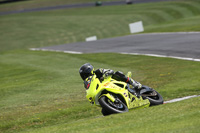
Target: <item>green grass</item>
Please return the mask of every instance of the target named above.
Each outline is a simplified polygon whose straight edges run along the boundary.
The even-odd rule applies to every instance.
[[[45,46],[62,44],[85,41],[85,38],[91,36],[96,35],[98,39],[114,37],[125,35],[130,35],[129,31],[128,24],[134,22],[142,20],[144,24],[145,32],[162,32],[185,31],[200,31],[200,24],[200,1],[196,0],[191,0],[189,1],[182,1],[166,2],[142,4],[114,6],[105,6],[97,8],[96,7],[75,9],[57,10],[38,12],[15,14],[10,15],[0,16],[0,41],[0,51],[3,51],[17,49],[24,49],[36,47],[43,47]]]
[[[160,58],[141,56],[124,55],[111,53],[105,54],[93,54],[75,55],[50,52],[43,52],[23,51],[18,51],[4,52],[0,54],[0,107],[0,131],[3,132],[35,131],[44,132],[55,131],[64,132],[69,130],[82,132],[84,130],[86,131],[89,125],[94,122],[99,120],[100,128],[99,132],[104,130],[100,127],[104,125],[104,118],[94,119],[97,117],[101,116],[100,109],[91,105],[85,98],[85,91],[83,87],[83,83],[79,75],[78,70],[81,65],[86,62],[92,63],[96,69],[100,67],[103,68],[111,68],[115,70],[119,70],[125,72],[132,71],[134,79],[135,79],[143,84],[156,88],[163,96],[165,101],[171,99],[184,96],[200,94],[199,85],[200,87],[200,77],[199,62],[186,61],[166,58]],[[135,123],[134,119],[127,119],[131,115],[135,116],[139,115],[136,120],[141,120],[135,124],[139,126],[141,123],[147,116],[146,111],[154,110],[151,114],[156,110],[166,110],[159,106],[150,110],[146,109],[137,112],[133,111],[124,115],[121,119],[123,118],[130,122],[127,123]],[[113,116],[113,122],[110,123],[116,123],[120,117]],[[169,119],[165,118],[169,121],[176,118],[176,114]],[[125,131],[132,130],[131,124]],[[146,115],[140,118],[139,112]],[[193,119],[193,117],[187,119],[185,124],[187,124],[188,120]],[[85,127],[85,121],[88,121],[88,126]],[[108,131],[114,132],[115,129],[110,130],[108,127]],[[195,109],[190,111],[196,114]],[[77,126],[80,121],[80,126],[78,129]],[[181,130],[182,126],[181,126],[176,129]],[[179,122],[175,124],[179,127]],[[164,112],[163,116],[168,114]],[[158,128],[158,130],[162,130],[162,128]],[[195,101],[195,107],[197,103]],[[187,106],[190,106],[189,102]],[[111,119],[109,117],[105,119]],[[187,128],[188,131],[191,128]],[[186,110],[186,115],[188,115]]]
[[[126,133],[135,132],[142,133],[146,132],[151,133],[159,132],[166,133],[176,132],[185,133],[191,132],[192,133],[198,133],[200,129],[200,123],[199,119],[200,115],[199,111],[200,107],[199,102],[200,98],[195,98],[177,103],[169,104],[164,105],[141,110],[132,110],[127,113],[109,116],[107,117],[98,117],[100,118],[95,117],[88,119],[82,119],[78,121],[54,125],[39,129],[32,130],[32,129],[24,131],[25,132],[35,133],[38,132],[46,132],[50,133],[57,132],[61,133],[72,132],[88,133],[88,132],[100,133],[104,132],[105,133],[112,133],[121,132]]]
[[[85,37],[96,35],[100,38],[114,37],[129,34],[128,25],[129,23],[141,20],[144,22],[145,32],[162,32],[185,31],[200,31],[200,4],[199,0],[191,0],[189,1],[179,1],[159,3],[153,3],[124,6],[114,6],[94,8],[86,8],[37,12],[0,16],[0,117],[0,132],[82,132],[80,133],[89,132],[136,132],[199,132],[199,98],[196,98],[175,103],[169,104],[138,110],[131,110],[127,113],[103,117],[100,112],[100,108],[92,106],[86,99],[83,84],[78,72],[79,67],[84,63],[89,62],[93,64],[95,68],[110,68],[116,71],[119,70],[125,72],[132,71],[134,79],[146,85],[153,87],[161,93],[165,100],[191,95],[200,95],[200,63],[197,62],[166,58],[161,58],[142,56],[124,55],[113,53],[86,54],[78,55],[50,52],[28,51],[27,48],[38,47],[60,44],[84,41]],[[20,5],[25,8],[45,6],[41,2],[47,3],[47,0],[35,0],[33,1],[19,2],[10,4],[0,5],[0,11],[7,10],[18,9]],[[72,3],[80,2],[79,0],[73,1],[69,1],[59,0],[63,4],[66,2]],[[55,0],[48,0],[50,5],[55,5]]]

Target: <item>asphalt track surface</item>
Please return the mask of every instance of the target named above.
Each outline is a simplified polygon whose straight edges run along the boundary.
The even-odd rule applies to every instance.
[[[167,56],[172,56],[185,58],[189,58],[198,59],[200,62],[200,32],[180,32],[176,33],[159,33],[143,34],[131,35],[114,38],[103,39],[95,41],[74,43],[45,47],[33,49],[32,50],[58,51],[60,52],[75,53],[115,53],[142,54],[140,55],[147,54],[151,54]]]
[[[0,12],[0,15],[6,15],[18,13],[25,13],[30,12],[45,11],[54,10],[63,9],[78,8],[93,7],[95,6],[95,0],[94,2],[86,3],[75,4],[65,5],[59,5],[47,7],[35,8],[28,9],[18,10],[8,11],[4,12]],[[124,0],[120,0],[122,1],[116,1],[106,2],[102,2],[102,6],[106,6],[121,5],[125,5],[126,3],[126,1]],[[133,4],[145,3],[154,2],[170,1],[174,1],[172,0],[132,0]]]

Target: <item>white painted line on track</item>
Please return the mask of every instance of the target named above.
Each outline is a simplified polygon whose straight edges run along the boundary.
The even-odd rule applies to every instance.
[[[74,54],[84,54],[81,52],[74,51],[70,51],[56,50],[46,49],[34,48],[30,48],[30,50],[35,51],[44,51],[57,52],[67,53]]]
[[[119,54],[123,54],[136,55],[141,55],[148,56],[159,57],[172,58],[184,60],[195,61],[200,62],[200,59],[191,58],[183,57],[170,56],[164,55],[150,54],[134,53],[130,53],[122,52]]]
[[[192,98],[196,97],[200,97],[200,95],[195,95],[191,96],[187,96],[182,98],[178,98],[167,101],[163,102],[165,103],[163,104],[176,102],[180,101]]]
[[[200,62],[200,59],[190,58],[184,57],[170,56],[164,55],[150,54],[136,53],[132,53],[120,52],[120,54],[124,54],[135,55],[140,55],[149,56],[158,57],[173,58],[178,59],[191,61],[195,61]],[[34,48],[30,48],[30,50],[35,51],[45,51],[56,52],[60,52],[72,54],[83,54],[83,52],[73,51],[68,51],[58,50],[46,49]]]
[[[84,54],[82,52],[72,51],[63,51],[64,53],[77,54]]]

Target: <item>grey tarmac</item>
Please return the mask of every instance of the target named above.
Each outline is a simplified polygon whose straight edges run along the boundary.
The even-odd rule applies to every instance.
[[[141,34],[131,35],[113,38],[103,39],[95,41],[88,42],[70,43],[71,44],[56,45],[47,47],[37,48],[34,50],[58,51],[65,51],[81,53],[127,53],[148,54],[153,54],[167,56],[174,56],[178,57],[189,58],[200,59],[200,32],[179,32],[175,33],[159,33]]]

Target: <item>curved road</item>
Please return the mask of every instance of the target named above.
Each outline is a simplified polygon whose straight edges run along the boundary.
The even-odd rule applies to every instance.
[[[95,0],[94,2],[86,3],[75,4],[63,5],[58,5],[46,7],[34,8],[27,9],[17,10],[2,12],[0,12],[0,15],[6,15],[18,13],[25,13],[30,12],[43,11],[54,10],[63,9],[78,8],[93,7],[95,6]],[[126,4],[125,0],[120,0],[118,1],[102,2],[102,5],[105,6],[119,5],[123,5]],[[170,1],[172,0],[132,0],[133,4],[145,3],[154,2]]]
[[[200,32],[180,32],[178,33],[159,33],[131,35],[121,37],[105,39],[94,41],[89,42],[85,42],[66,44],[46,47],[33,49],[31,50],[38,50],[57,51],[61,51],[71,53],[92,53],[111,52],[120,53],[139,54],[143,55],[147,54],[152,54],[166,56],[170,57],[171,56],[186,58],[191,58],[196,59],[200,62]]]

